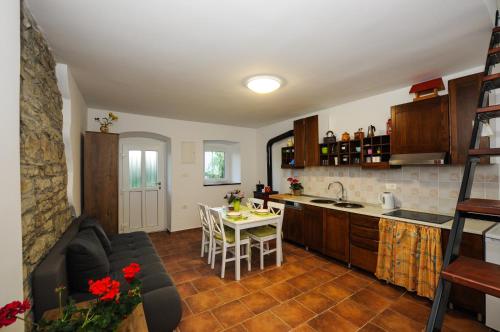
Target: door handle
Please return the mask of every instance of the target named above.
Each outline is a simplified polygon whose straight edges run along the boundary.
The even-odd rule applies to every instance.
[[[157,182],[157,184],[160,190],[161,188],[161,181],[159,182]]]

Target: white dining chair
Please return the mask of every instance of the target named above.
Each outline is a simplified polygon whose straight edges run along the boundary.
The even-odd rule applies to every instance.
[[[211,220],[213,232],[213,237],[214,241],[212,245],[211,269],[215,269],[215,258],[217,254],[222,254],[221,271],[221,278],[224,278],[225,274],[225,266],[227,262],[236,261],[235,252],[235,234],[233,229],[224,226],[220,209],[210,209],[208,214]],[[247,259],[248,271],[251,271],[251,255],[250,238],[248,232],[244,230],[240,232],[240,245],[246,249],[241,251],[240,259]],[[228,259],[228,251],[232,253],[233,257]]]
[[[209,216],[209,208],[206,204],[198,203],[200,217],[202,229],[201,255],[203,258],[206,251],[208,255],[208,264],[212,263],[211,262],[211,257],[213,242],[213,231]]]
[[[249,202],[251,206],[251,208],[256,209],[262,209],[264,206],[264,200],[256,198],[249,198],[248,197],[247,202]]]
[[[273,240],[277,239],[277,228],[269,225],[250,229],[248,231],[252,240],[253,240],[259,243],[252,244],[252,247],[257,247],[260,252],[260,270],[264,269],[264,256],[272,253],[277,251],[278,248],[270,249],[269,242]],[[284,213],[285,205],[280,203],[269,201],[268,206],[269,212],[279,217],[278,223],[282,226],[283,222]],[[283,261],[283,254],[281,249],[280,256]]]

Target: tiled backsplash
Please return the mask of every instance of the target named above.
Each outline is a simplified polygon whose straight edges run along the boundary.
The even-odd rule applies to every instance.
[[[348,200],[377,204],[379,192],[390,191],[394,193],[399,207],[437,213],[453,214],[459,191],[464,167],[456,166],[405,166],[399,169],[377,170],[362,169],[358,167],[315,167],[292,171],[293,175],[298,177],[304,186],[304,194],[326,197],[334,197],[336,193],[328,189],[328,184],[335,181],[339,181],[344,185]],[[499,165],[493,165],[482,165],[477,168],[471,196],[477,198],[499,199]],[[292,173],[284,171],[280,186],[282,193],[288,189],[287,177]],[[386,184],[396,184],[396,190],[386,190]]]

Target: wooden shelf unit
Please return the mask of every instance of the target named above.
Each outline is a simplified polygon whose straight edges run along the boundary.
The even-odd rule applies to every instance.
[[[391,154],[391,139],[390,135],[378,135],[380,136],[366,137],[363,139],[362,150],[362,168],[390,168],[389,162]],[[374,161],[374,158],[380,158],[380,161]]]
[[[281,168],[297,168],[294,166],[290,163],[294,160],[295,156],[295,150],[294,146],[286,146],[288,147],[283,147],[281,150]]]
[[[324,143],[319,145],[320,157],[320,166],[345,166],[360,165],[362,158],[361,140],[351,140],[349,141],[341,141],[334,143]],[[325,148],[327,149],[325,154]]]

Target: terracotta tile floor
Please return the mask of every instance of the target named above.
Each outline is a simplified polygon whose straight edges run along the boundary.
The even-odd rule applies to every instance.
[[[150,234],[168,272],[172,277],[183,300],[183,318],[178,328],[179,332],[202,331],[255,331],[259,332],[276,331],[421,331],[425,325],[430,309],[431,303],[401,289],[378,281],[375,277],[360,270],[349,270],[345,265],[284,242],[284,265],[280,268],[275,267],[275,255],[267,255],[264,270],[259,270],[258,251],[253,252],[252,272],[247,271],[246,264],[242,264],[242,279],[239,283],[234,280],[234,263],[227,263],[225,280],[220,278],[220,255],[217,256],[215,270],[211,269],[204,258],[200,257],[201,231],[197,229],[170,234],[165,232]],[[464,313],[453,311],[446,316],[443,331],[489,331],[486,327]]]

